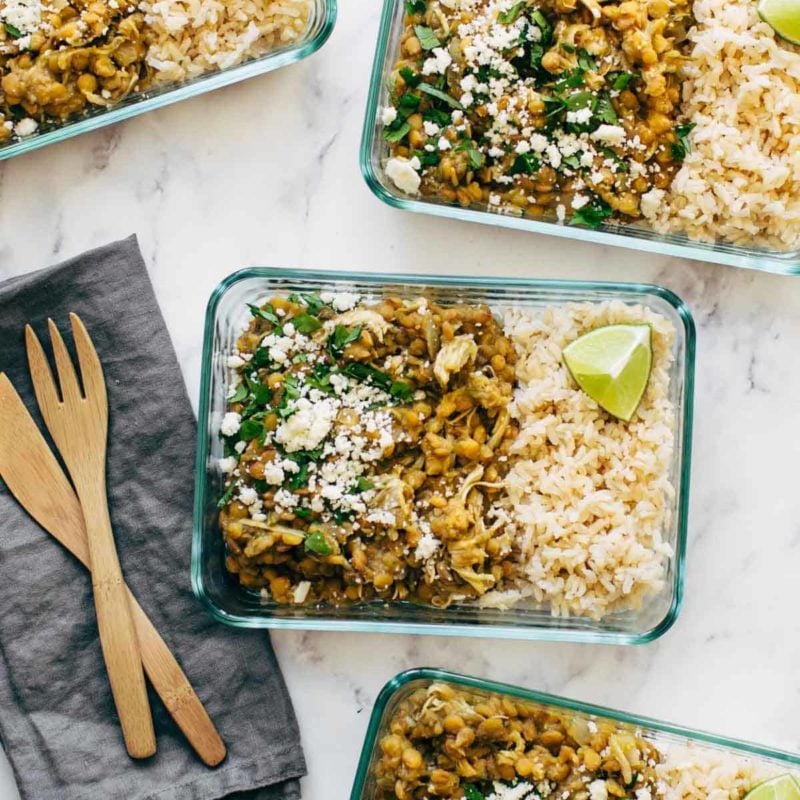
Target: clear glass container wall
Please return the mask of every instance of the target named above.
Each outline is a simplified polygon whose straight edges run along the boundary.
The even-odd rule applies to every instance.
[[[660,235],[642,225],[605,224],[597,230],[514,216],[481,207],[466,208],[430,198],[415,198],[399,191],[385,174],[384,167],[389,149],[384,139],[380,111],[388,102],[389,78],[397,61],[400,36],[403,29],[404,0],[384,0],[384,5],[363,128],[360,159],[363,176],[374,194],[386,203],[397,208],[440,216],[526,230],[579,240],[632,248],[645,251],[785,274],[800,274],[800,251],[784,252],[726,244],[712,244],[693,241],[682,235]]]
[[[41,127],[37,134],[0,146],[0,161],[134,116],[185,99],[282,67],[308,57],[319,49],[331,34],[337,15],[337,0],[314,0],[312,15],[308,29],[301,41],[270,52],[260,57],[221,71],[210,73],[180,84],[131,95],[123,101],[107,109],[98,109],[65,124]]]
[[[562,712],[567,711],[580,718],[611,721],[623,728],[636,728],[642,736],[657,743],[698,744],[732,755],[758,759],[780,771],[800,771],[800,756],[749,743],[734,740],[576,701],[477,678],[467,677],[435,669],[416,669],[399,674],[386,684],[375,702],[351,794],[349,800],[375,800],[376,794],[373,776],[376,759],[381,756],[377,745],[386,731],[387,725],[399,703],[416,690],[427,687],[434,682],[442,681],[457,689],[462,688],[509,696],[538,704],[544,708]]]
[[[227,278],[212,295],[207,312],[204,343],[197,449],[192,576],[194,591],[216,618],[233,626],[422,633],[512,638],[637,643],[652,640],[667,631],[677,615],[682,597],[690,465],[694,356],[694,325],[688,309],[674,294],[650,285],[497,279],[469,280],[452,277],[340,273],[265,268],[244,270]],[[407,603],[376,603],[330,608],[280,606],[238,586],[226,570],[216,504],[224,483],[216,461],[223,454],[218,429],[226,408],[227,358],[251,316],[246,305],[276,294],[316,290],[356,291],[366,298],[378,298],[388,293],[412,298],[422,293],[442,304],[483,301],[496,310],[511,306],[533,309],[566,302],[614,300],[644,304],[673,322],[676,332],[669,394],[675,409],[675,448],[669,476],[676,490],[664,538],[676,552],[666,568],[664,591],[650,599],[640,610],[615,613],[598,622],[585,618],[556,618],[546,608],[484,609],[464,604],[441,609]]]

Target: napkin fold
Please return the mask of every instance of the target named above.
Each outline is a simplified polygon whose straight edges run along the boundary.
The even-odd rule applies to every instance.
[[[149,760],[134,762],[126,754],[101,654],[89,577],[78,561],[28,517],[0,480],[0,740],[11,762],[23,800],[213,800],[227,796],[251,800],[296,800],[300,795],[298,777],[306,773],[296,720],[269,638],[264,632],[235,630],[213,622],[192,595],[189,578],[195,438],[195,422],[173,348],[134,236],[41,271],[0,283],[0,370],[5,371],[38,421],[39,417],[28,373],[22,332],[28,321],[47,342],[46,319],[51,316],[66,334],[69,310],[77,312],[86,323],[104,366],[110,406],[108,492],[117,546],[126,580],[184,669],[228,747],[228,758],[213,771],[200,762],[151,689],[150,693],[159,751]]]

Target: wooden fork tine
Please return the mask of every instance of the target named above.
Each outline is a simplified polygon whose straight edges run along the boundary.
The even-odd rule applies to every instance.
[[[81,375],[86,397],[92,401],[98,399],[102,404],[107,405],[107,398],[106,389],[102,366],[90,336],[79,316],[70,311],[70,318],[74,341],[79,361]]]
[[[25,331],[26,349],[32,381],[37,402],[47,425],[52,430],[54,426],[52,422],[60,404],[58,392],[52,372],[39,339],[31,326],[26,324]]]
[[[48,326],[61,389],[61,396],[64,401],[81,399],[81,391],[74,365],[59,330],[52,319],[48,319]]]

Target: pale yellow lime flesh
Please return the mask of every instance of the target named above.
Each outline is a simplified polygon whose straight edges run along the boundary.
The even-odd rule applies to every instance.
[[[779,36],[794,44],[800,44],[800,0],[759,0],[757,11],[760,17],[774,29]]]
[[[645,324],[621,324],[601,327],[588,332],[565,347],[562,353],[566,365],[578,386],[612,416],[629,422],[637,410],[646,389],[652,365],[651,327]]]
[[[800,800],[800,783],[797,778],[789,774],[784,774],[771,779],[758,785],[745,795],[744,800]]]

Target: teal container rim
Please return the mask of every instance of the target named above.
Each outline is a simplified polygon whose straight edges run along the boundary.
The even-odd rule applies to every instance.
[[[195,466],[195,485],[191,566],[191,583],[194,594],[215,620],[232,627],[432,635],[483,638],[638,645],[649,643],[663,636],[675,623],[682,607],[684,592],[690,486],[696,337],[696,328],[690,309],[677,294],[657,284],[553,279],[495,277],[470,278],[466,276],[368,272],[276,267],[246,267],[224,278],[212,292],[207,305],[204,326]],[[384,285],[389,283],[445,287],[518,288],[550,290],[629,292],[656,296],[672,306],[684,326],[686,352],[683,371],[682,436],[675,446],[681,448],[682,460],[676,513],[678,517],[674,561],[675,572],[671,605],[661,621],[648,630],[633,634],[615,631],[585,631],[509,625],[484,626],[464,623],[432,623],[336,619],[286,619],[237,615],[222,609],[208,597],[202,575],[203,517],[208,498],[205,474],[208,455],[207,427],[216,313],[220,300],[233,285],[250,278],[293,280],[336,280]]]
[[[784,254],[777,251],[755,250],[729,244],[717,245],[678,239],[676,234],[671,241],[659,234],[643,230],[626,235],[614,232],[614,226],[597,230],[515,217],[487,211],[416,199],[392,192],[379,179],[371,156],[378,133],[378,108],[384,77],[383,66],[390,43],[390,33],[395,14],[404,0],[384,0],[362,131],[359,162],[363,178],[374,195],[386,204],[397,209],[452,219],[544,234],[573,240],[614,246],[682,258],[687,258],[787,276],[800,275],[800,250]]]
[[[685,727],[647,717],[613,709],[544,692],[433,668],[424,667],[403,671],[392,678],[384,685],[375,701],[365,737],[351,793],[350,800],[362,800],[369,775],[369,768],[378,733],[387,704],[399,689],[416,680],[440,681],[476,689],[503,694],[534,702],[584,714],[603,718],[657,733],[662,733],[739,751],[750,756],[766,757],[794,768],[800,767],[800,755],[749,742]]]
[[[0,147],[0,162],[71,138],[198,95],[286,66],[306,58],[318,51],[331,35],[337,18],[337,0],[317,0],[322,11],[315,34],[297,44],[259,57],[242,64],[217,72],[213,72],[163,90],[152,96],[145,92],[123,105],[98,112],[89,117],[77,120],[43,133],[24,138],[13,144]]]

